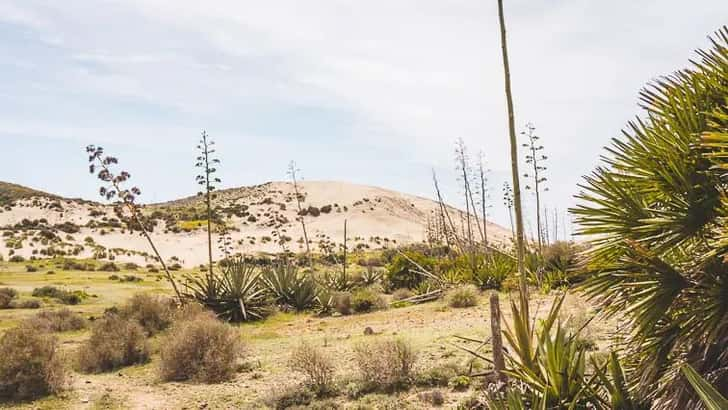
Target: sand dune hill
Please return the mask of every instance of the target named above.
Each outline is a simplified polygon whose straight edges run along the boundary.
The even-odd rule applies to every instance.
[[[58,253],[144,264],[152,262],[146,240],[137,233],[128,233],[112,206],[86,201],[65,199],[14,185],[14,195],[4,203],[0,217],[1,240],[0,252],[6,259],[11,255],[45,257]],[[377,187],[330,181],[306,181],[299,184],[310,246],[315,253],[338,247],[344,240],[344,220],[347,220],[348,249],[373,249],[425,241],[428,221],[434,219],[438,204],[434,201]],[[265,184],[219,191],[215,200],[216,214],[228,229],[234,252],[249,253],[274,253],[286,249],[297,252],[305,249],[293,185],[285,182],[271,182]],[[174,201],[143,206],[144,214],[156,222],[152,235],[164,258],[188,266],[205,263],[207,250],[203,203],[199,197],[190,197]],[[495,242],[506,241],[510,232],[500,226],[488,223],[488,237]],[[459,220],[456,210],[451,208],[454,219]]]

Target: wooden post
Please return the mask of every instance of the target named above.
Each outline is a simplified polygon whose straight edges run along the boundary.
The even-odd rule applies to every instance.
[[[498,292],[492,291],[490,298],[491,328],[491,336],[493,352],[493,360],[496,376],[496,380],[501,381],[505,381],[506,377],[504,373],[505,367],[503,349],[503,345],[501,327],[501,316]]]

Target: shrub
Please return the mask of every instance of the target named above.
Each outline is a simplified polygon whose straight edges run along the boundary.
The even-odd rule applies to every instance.
[[[306,378],[305,384],[315,392],[320,397],[331,393],[334,389],[333,385],[335,369],[334,363],[325,353],[313,346],[304,342],[294,349],[289,360],[289,369],[303,374]]]
[[[404,288],[403,288],[395,290],[392,294],[393,298],[396,301],[400,301],[411,297],[415,295],[413,293],[411,290]]]
[[[434,268],[435,263],[433,258],[429,258],[421,253],[413,251],[405,251],[406,257],[399,254],[394,256],[391,263],[387,265],[387,269],[386,278],[389,289],[406,288],[412,289],[422,282],[425,278],[422,274],[418,273],[419,269],[416,265],[419,265],[431,272]],[[416,262],[416,264],[411,262],[412,261]]]
[[[43,287],[34,289],[31,296],[38,297],[53,298],[58,300],[64,304],[73,305],[79,304],[84,299],[88,296],[84,291],[68,291],[51,286],[43,286]]]
[[[352,296],[351,301],[353,310],[358,313],[364,313],[383,308],[387,305],[381,296],[381,295],[368,288],[357,290]]]
[[[448,297],[447,301],[449,306],[455,308],[462,308],[476,306],[478,302],[477,297],[477,292],[475,288],[471,286],[464,286],[456,289],[452,291]]]
[[[25,258],[20,255],[14,255],[9,258],[9,262],[17,262],[15,263],[24,262],[25,260]]]
[[[471,384],[471,380],[469,376],[461,375],[452,378],[448,383],[448,385],[452,390],[457,391],[463,391],[468,390]]]
[[[430,391],[422,392],[418,394],[418,399],[423,402],[430,404],[434,406],[442,406],[445,401],[444,394],[439,390]]]
[[[36,299],[27,299],[16,303],[15,307],[17,308],[24,309],[38,309],[42,306],[41,305],[40,301]]]
[[[123,318],[116,314],[111,313],[106,315],[94,324],[90,338],[83,343],[79,350],[78,362],[80,370],[90,373],[109,371],[128,365],[144,363],[149,360],[150,353],[143,329],[138,323]]]
[[[335,310],[342,315],[347,315],[351,314],[352,310],[351,293],[347,292],[338,292],[334,294],[333,301]]]
[[[64,387],[67,373],[60,355],[57,339],[50,335],[27,326],[21,326],[8,330],[0,339],[0,369],[0,399],[21,400],[33,399],[58,392]]]
[[[200,382],[211,383],[225,381],[231,379],[235,373],[237,359],[241,352],[241,346],[237,332],[231,327],[218,320],[212,313],[195,315],[192,319],[180,321],[174,324],[169,333],[162,342],[160,370],[161,378],[166,381],[178,381],[191,380]]]
[[[299,406],[308,406],[315,399],[315,393],[306,387],[297,385],[295,386],[287,386],[280,389],[273,390],[269,396],[264,400],[265,404],[277,410],[282,410],[295,408]]]
[[[33,317],[27,320],[27,323],[33,327],[38,329],[42,329],[49,332],[63,332],[84,329],[87,325],[86,321],[83,317],[67,308],[61,308],[61,309],[49,311],[41,311]]]
[[[442,363],[418,373],[416,377],[416,384],[420,386],[431,387],[447,387],[452,379],[469,371],[456,363],[458,362],[451,361],[451,362]]]
[[[26,265],[26,272],[30,273],[39,271],[38,270],[38,268],[36,266],[30,265]]]
[[[409,343],[401,339],[362,343],[354,347],[355,361],[361,379],[370,383],[376,389],[389,391],[404,387],[410,384],[418,356]]]
[[[119,313],[123,318],[135,321],[142,327],[147,335],[152,336],[168,328],[172,323],[174,312],[173,302],[171,300],[153,296],[145,293],[139,293],[134,295],[119,309]]]
[[[17,295],[17,290],[10,288],[0,288],[0,309],[6,309],[11,307],[11,303]]]
[[[103,264],[98,268],[99,271],[110,272],[117,272],[120,270],[118,266],[114,263],[112,262],[108,262]]]
[[[127,270],[137,270],[139,269],[139,265],[135,264],[137,263],[130,262],[125,264],[124,265],[124,269]]]

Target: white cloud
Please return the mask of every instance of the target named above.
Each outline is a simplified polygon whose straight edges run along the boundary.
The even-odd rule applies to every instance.
[[[452,142],[462,136],[474,150],[485,149],[497,178],[503,178],[509,168],[501,65],[495,1],[459,0],[329,0],[249,2],[234,1],[140,0],[121,2],[41,2],[26,0],[0,3],[0,21],[33,29],[40,39],[55,39],[54,57],[48,61],[43,48],[35,55],[7,56],[21,63],[47,67],[30,78],[17,78],[16,88],[0,89],[0,102],[20,99],[39,116],[20,116],[16,110],[0,115],[0,133],[82,138],[105,130],[128,141],[170,140],[206,126],[215,126],[230,142],[258,135],[269,125],[272,144],[296,141],[296,136],[315,134],[320,127],[328,131],[339,115],[347,126],[320,137],[339,147],[364,146],[404,153],[403,164],[419,171],[424,163],[450,169]],[[565,208],[579,176],[591,169],[603,144],[636,112],[636,92],[648,79],[684,66],[692,49],[705,44],[704,37],[723,23],[728,7],[724,1],[584,2],[518,0],[506,2],[518,125],[534,121],[551,154],[551,201]],[[416,184],[411,191],[426,192],[430,179],[424,174],[416,183],[409,178],[391,182],[396,185]],[[53,108],[66,114],[45,115],[44,99],[50,104],[66,98],[68,104]],[[297,106],[312,108],[299,118],[281,117]],[[153,107],[136,117],[128,113],[130,103]],[[359,151],[344,152],[355,159]],[[258,129],[245,129],[253,121]],[[387,186],[390,181],[370,181]]]

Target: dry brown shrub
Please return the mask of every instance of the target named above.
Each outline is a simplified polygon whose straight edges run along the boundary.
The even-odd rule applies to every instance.
[[[417,359],[417,355],[409,342],[401,339],[384,340],[362,343],[355,346],[354,350],[355,356],[355,362],[362,380],[371,383],[373,388],[381,390],[393,390],[404,387],[410,384],[412,380]]]
[[[334,384],[335,366],[332,360],[321,350],[305,342],[303,342],[294,349],[288,363],[290,369],[296,372],[302,373],[306,378],[305,382],[306,386],[310,388],[319,396],[323,396],[331,393],[334,389]]]
[[[160,377],[166,381],[179,381],[190,380],[198,382],[213,383],[229,380],[235,375],[236,363],[242,352],[242,348],[239,336],[233,328],[217,319],[212,313],[197,313],[192,318],[176,322],[161,344]]]
[[[84,329],[87,325],[86,320],[80,315],[67,308],[63,308],[56,310],[42,311],[27,320],[27,324],[38,329],[43,329],[50,332],[62,332],[79,330]]]
[[[80,346],[78,354],[78,362],[80,370],[90,373],[109,371],[125,366],[148,362],[150,354],[149,347],[142,327],[137,322],[122,318],[116,314],[108,314],[94,324],[90,338]]]
[[[8,330],[0,339],[0,394],[0,400],[28,400],[56,393],[64,387],[66,382],[67,372],[59,352],[58,342],[56,338],[49,334],[27,326],[22,326]]]
[[[170,299],[157,296],[153,296],[146,293],[139,293],[132,296],[119,310],[119,314],[123,317],[138,322],[142,327],[148,336],[152,336],[166,329],[171,325],[175,311],[174,302]]]

